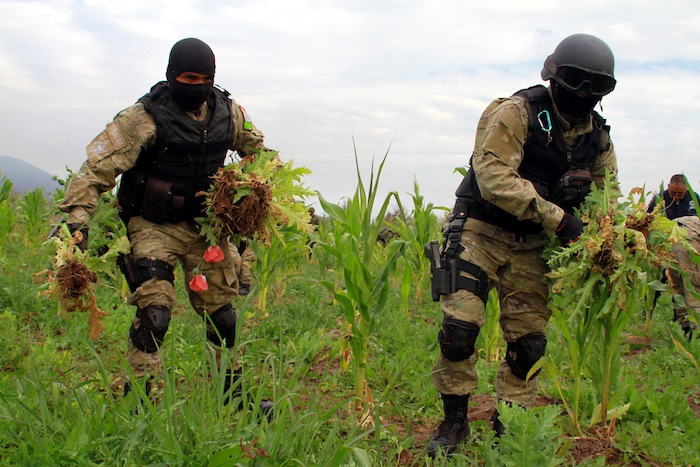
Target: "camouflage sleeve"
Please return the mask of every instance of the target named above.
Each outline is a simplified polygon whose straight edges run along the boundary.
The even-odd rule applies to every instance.
[[[564,214],[564,210],[540,196],[531,182],[521,177],[518,170],[524,155],[524,145],[526,140],[528,116],[526,107],[522,99],[511,98],[503,100],[484,115],[485,126],[478,131],[472,160],[472,165],[481,194],[488,201],[523,221],[529,220],[542,225],[546,230],[553,231],[557,228]]]
[[[250,155],[257,151],[267,149],[264,144],[264,135],[252,122],[244,108],[238,104],[232,98],[232,114],[234,131],[233,134],[233,140],[230,149],[238,151],[243,156]]]
[[[599,156],[591,171],[593,180],[597,188],[602,188],[604,183],[604,178],[606,170],[613,175],[612,181],[617,183],[617,178],[618,170],[615,150],[612,141],[609,141],[609,148]]]
[[[156,140],[156,127],[152,116],[145,111],[142,104],[136,104],[119,113],[114,119],[87,147],[87,159],[78,172],[70,181],[67,187],[64,199],[58,207],[69,214],[68,222],[86,223],[96,206],[100,194],[112,190],[116,184],[116,178],[122,173],[134,166],[142,150],[154,144]]]

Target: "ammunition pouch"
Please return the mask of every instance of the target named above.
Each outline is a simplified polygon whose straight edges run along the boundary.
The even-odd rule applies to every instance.
[[[149,175],[137,168],[133,168],[123,174],[121,179],[119,191],[117,196],[120,209],[120,216],[127,225],[130,218],[139,215],[152,222],[159,223],[170,221],[191,220],[203,213],[201,198],[188,194],[189,190],[184,186],[165,181]]]
[[[551,188],[550,193],[549,200],[555,204],[566,209],[572,209],[579,206],[590,192],[593,181],[591,171],[587,169],[570,169],[562,175],[555,186]]]
[[[141,258],[135,261],[130,253],[127,255],[123,254],[117,258],[117,264],[125,277],[132,293],[142,284],[152,278],[169,281],[172,285],[174,282],[174,270],[173,266],[166,262],[161,260],[154,260],[147,258]]]

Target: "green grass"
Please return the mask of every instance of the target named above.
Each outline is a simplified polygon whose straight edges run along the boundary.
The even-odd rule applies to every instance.
[[[484,416],[472,423],[472,434],[450,461],[426,459],[425,442],[442,415],[438,396],[432,386],[430,372],[438,352],[436,337],[442,318],[438,304],[431,301],[427,282],[421,294],[411,298],[408,314],[401,297],[402,270],[392,277],[388,299],[369,342],[367,381],[375,401],[369,419],[360,423],[353,410],[353,372],[341,369],[341,341],[346,328],[342,310],[318,280],[334,278],[312,261],[301,265],[299,273],[284,282],[284,294],[270,293],[267,318],[260,318],[252,307],[256,300],[240,301],[242,321],[235,357],[242,363],[245,405],[253,408],[240,411],[223,403],[223,380],[206,346],[203,321],[187,306],[181,272],[177,272],[179,302],[162,350],[164,369],[149,400],[138,401],[139,388],[123,398],[122,385],[128,369],[123,357],[134,309],[123,302],[121,278],[100,277],[98,304],[110,314],[104,319],[105,331],[97,340],[89,340],[85,314],[72,314],[68,320],[56,316],[56,304],[42,295],[35,273],[50,266],[51,252],[37,244],[26,247],[21,225],[16,225],[3,244],[0,307],[0,465],[115,465],[119,466],[164,465],[348,466],[465,465],[608,465],[692,465],[697,462],[697,441],[700,428],[700,374],[688,359],[677,351],[671,338],[684,338],[671,317],[670,300],[659,301],[648,342],[624,344],[620,351],[620,370],[612,404],[630,403],[630,410],[613,425],[609,439],[597,430],[586,431],[586,436],[609,443],[607,450],[585,457],[576,448],[581,441],[565,436],[567,419],[554,384],[543,374],[540,383],[540,400],[545,407],[522,413],[515,411],[506,415],[516,433],[497,445]],[[497,363],[481,358],[477,367],[481,381],[474,395],[492,395]],[[276,401],[274,417],[269,421],[254,408],[265,397]],[[565,368],[565,355],[551,332],[548,354]],[[645,337],[642,316],[632,318],[624,334]],[[596,405],[595,392],[587,378],[583,378],[582,404]],[[688,344],[697,355],[700,338]],[[562,380],[565,391],[571,381]]]

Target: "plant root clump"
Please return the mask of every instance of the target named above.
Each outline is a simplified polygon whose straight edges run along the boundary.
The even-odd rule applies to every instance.
[[[86,265],[75,260],[69,260],[56,271],[56,281],[58,285],[61,297],[69,299],[75,299],[81,297],[91,284],[97,282],[97,278],[96,274],[88,269]]]
[[[210,208],[214,213],[224,235],[231,235],[238,234],[244,237],[252,238],[254,234],[260,230],[269,210],[272,199],[272,193],[270,187],[262,180],[252,177],[245,180],[239,180],[240,174],[235,171],[219,171],[214,177],[213,185],[214,189],[208,202]],[[239,190],[244,190],[249,193],[234,203],[233,199]]]
[[[649,230],[651,225],[655,218],[655,213],[645,213],[641,218],[637,218],[633,216],[628,216],[625,223],[627,227],[638,231],[643,233],[648,240],[649,234]]]

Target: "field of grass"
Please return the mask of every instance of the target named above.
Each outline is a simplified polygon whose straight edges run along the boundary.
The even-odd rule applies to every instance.
[[[328,284],[341,284],[343,276],[332,258],[318,244],[309,258],[306,253],[277,268],[269,285],[264,314],[258,308],[258,286],[249,297],[236,299],[240,326],[238,344],[232,356],[243,364],[244,410],[223,402],[223,375],[219,374],[213,354],[206,346],[204,322],[187,306],[180,269],[176,273],[179,301],[161,352],[165,366],[150,397],[142,400],[139,386],[126,397],[121,394],[128,367],[124,359],[128,331],[135,309],[125,304],[125,285],[121,276],[98,275],[97,304],[109,314],[103,319],[104,331],[96,340],[89,339],[86,315],[74,312],[68,319],[57,316],[55,300],[42,294],[41,271],[51,266],[53,250],[42,243],[50,229],[51,205],[26,209],[19,198],[8,193],[0,206],[0,271],[0,465],[220,466],[231,465],[270,466],[567,465],[698,465],[700,426],[700,338],[688,343],[672,319],[671,298],[662,295],[654,311],[652,325],[646,330],[643,316],[632,316],[623,334],[610,405],[629,407],[605,429],[588,423],[599,400],[586,374],[583,379],[580,399],[584,436],[569,434],[567,417],[554,381],[542,372],[537,408],[529,411],[500,406],[508,433],[497,442],[487,421],[495,407],[493,386],[498,363],[490,357],[503,355],[504,344],[498,340],[497,317],[491,316],[478,341],[480,385],[469,402],[472,433],[450,460],[426,458],[425,443],[442,417],[440,398],[431,385],[431,370],[439,351],[436,337],[442,318],[438,304],[431,300],[428,276],[418,275],[407,294],[404,259],[390,278],[386,302],[373,319],[367,346],[366,385],[359,411],[347,316]],[[552,331],[546,353],[564,369],[568,357]],[[269,420],[255,408],[262,399],[275,400],[274,414]],[[566,394],[572,382],[564,376],[557,382]],[[386,250],[380,247],[375,254],[380,263]],[[684,352],[673,341],[685,342]],[[296,248],[306,248],[302,238]]]

